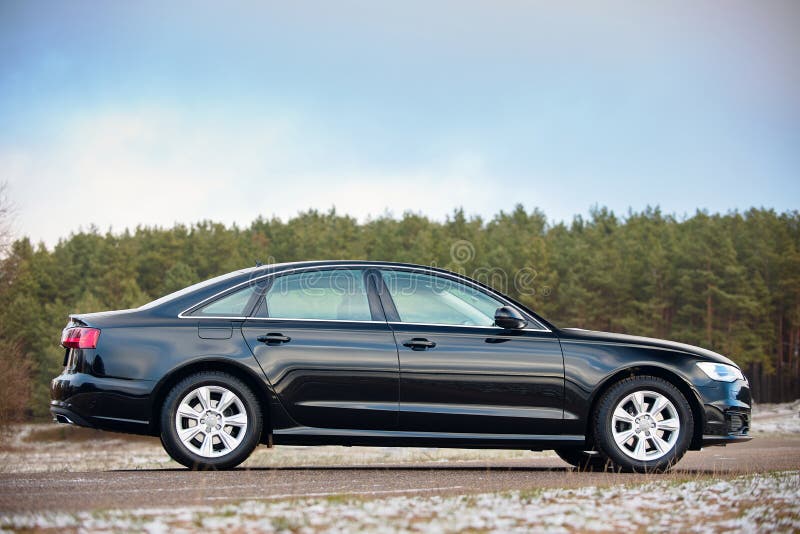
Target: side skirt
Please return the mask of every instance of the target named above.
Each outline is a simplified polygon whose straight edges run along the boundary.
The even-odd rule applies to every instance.
[[[575,447],[585,444],[585,435],[494,434],[458,433],[381,430],[357,430],[302,427],[273,430],[273,440],[275,445],[307,445],[384,446],[430,447],[451,448],[545,450],[560,447]]]

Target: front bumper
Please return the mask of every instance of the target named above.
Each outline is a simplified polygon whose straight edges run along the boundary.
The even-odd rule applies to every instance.
[[[751,395],[749,385],[746,381],[738,380],[730,383],[710,381],[697,388],[704,412],[704,423],[702,433],[701,446],[722,445],[747,441],[753,438],[749,435],[751,426]]]
[[[97,377],[89,373],[65,372],[51,381],[51,394],[50,411],[55,421],[99,429],[140,434],[150,434],[151,393],[154,385],[152,381]]]

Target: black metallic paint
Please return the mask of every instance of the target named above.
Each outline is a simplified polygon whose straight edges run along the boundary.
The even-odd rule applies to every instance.
[[[723,383],[710,380],[694,365],[699,361],[731,362],[713,352],[667,341],[571,329],[557,329],[515,301],[499,296],[551,331],[404,324],[396,322],[385,296],[369,295],[374,310],[379,304],[389,321],[362,322],[308,321],[179,317],[179,313],[228,288],[286,270],[354,265],[359,262],[311,262],[270,266],[242,271],[160,304],[127,311],[73,316],[73,320],[102,330],[96,349],[67,352],[70,364],[51,384],[51,411],[82,425],[124,432],[157,434],[158,403],[177,376],[202,366],[235,369],[259,389],[274,442],[289,444],[317,443],[522,448],[548,448],[584,442],[593,404],[611,381],[642,370],[671,379],[689,396],[699,426],[693,447],[747,439],[746,432],[728,432],[730,414],[744,414],[749,424],[750,392],[746,382]],[[400,264],[384,264],[391,268],[421,270],[463,281],[462,277],[440,270]],[[261,343],[257,337],[272,333],[290,337],[289,343]],[[436,344],[427,348],[404,346],[411,339],[423,339]],[[363,262],[364,269],[385,265]]]
[[[242,331],[264,373],[281,402],[297,425],[324,428],[376,429],[395,429],[398,422],[399,373],[397,348],[391,331],[385,322],[276,321],[253,318],[245,322]],[[290,338],[289,342],[273,345],[257,341],[257,337],[267,333],[279,333]]]

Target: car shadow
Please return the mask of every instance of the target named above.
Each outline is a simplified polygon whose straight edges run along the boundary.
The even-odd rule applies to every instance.
[[[700,469],[696,468],[688,469],[675,468],[663,475],[655,473],[629,473],[610,471],[599,471],[583,472],[569,466],[561,467],[534,466],[452,465],[363,465],[341,466],[310,466],[285,466],[239,467],[219,473],[264,472],[375,472],[505,472],[530,473],[553,473],[595,475],[611,475],[623,477],[637,477],[646,476],[650,477],[671,476],[677,476],[737,475],[746,473],[737,469],[723,470],[716,468]],[[165,468],[163,469],[126,469],[110,470],[110,472],[131,473],[182,472],[196,472],[185,468]]]

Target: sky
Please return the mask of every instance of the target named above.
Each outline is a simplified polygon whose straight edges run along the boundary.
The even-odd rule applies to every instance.
[[[553,222],[605,205],[622,215],[654,206],[682,217],[702,208],[717,213],[763,206],[781,211],[800,209],[800,1],[655,2],[413,1],[395,2],[60,2],[0,0],[0,176],[16,209],[15,232],[50,245],[94,223],[101,231],[212,220],[245,226],[258,216],[288,218],[311,208],[349,214],[360,219],[412,211],[441,221],[456,208],[488,218],[519,203],[542,209]]]

